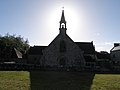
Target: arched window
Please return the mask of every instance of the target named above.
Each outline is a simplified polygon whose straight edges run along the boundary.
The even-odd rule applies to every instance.
[[[61,25],[61,28],[65,28],[65,24],[63,22]]]
[[[60,52],[66,52],[66,44],[64,40],[61,40],[60,43]]]

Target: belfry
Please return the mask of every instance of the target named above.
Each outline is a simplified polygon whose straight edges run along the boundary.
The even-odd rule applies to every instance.
[[[64,10],[62,10],[62,14],[60,22],[60,26],[59,31],[60,29],[60,34],[66,34],[66,30],[67,30],[66,26],[66,22],[64,14]]]

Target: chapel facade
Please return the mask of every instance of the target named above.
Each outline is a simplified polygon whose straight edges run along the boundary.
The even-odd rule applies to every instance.
[[[83,51],[76,45],[72,39],[68,36],[66,30],[67,32],[66,22],[64,14],[64,10],[63,9],[62,14],[60,22],[59,33],[55,39],[48,45],[43,52],[43,55],[41,59],[41,64],[43,60],[44,61],[46,62],[42,65],[49,66],[53,66],[64,67],[77,66],[81,66],[81,67],[85,65],[85,61],[83,55]]]
[[[64,14],[64,10],[62,10],[61,21],[60,19],[59,33],[51,43],[47,46],[38,46],[30,47],[29,51],[28,52],[28,60],[27,62],[31,64],[39,64],[40,66],[47,67],[47,66],[52,67],[74,67],[85,68],[88,64],[88,67],[94,67],[96,63],[95,46],[94,48],[93,42],[74,42],[67,34],[67,29],[66,22]]]

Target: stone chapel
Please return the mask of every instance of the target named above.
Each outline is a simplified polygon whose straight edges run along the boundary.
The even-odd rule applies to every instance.
[[[86,64],[89,64],[93,66],[94,66],[96,58],[95,53],[95,48],[93,44],[93,42],[74,42],[67,34],[67,29],[66,22],[64,14],[64,10],[62,10],[61,21],[60,19],[59,33],[51,43],[47,46],[38,46],[30,47],[30,49],[28,51],[28,60],[27,62],[31,64],[39,64],[40,66],[59,67],[84,67],[88,65]]]

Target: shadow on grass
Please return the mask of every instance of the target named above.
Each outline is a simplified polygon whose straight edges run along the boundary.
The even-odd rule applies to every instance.
[[[49,72],[45,71],[30,71],[30,76],[31,86],[31,90],[90,90],[91,88],[92,82],[94,78],[94,75],[96,74],[91,73],[75,72],[61,72],[47,71]]]

